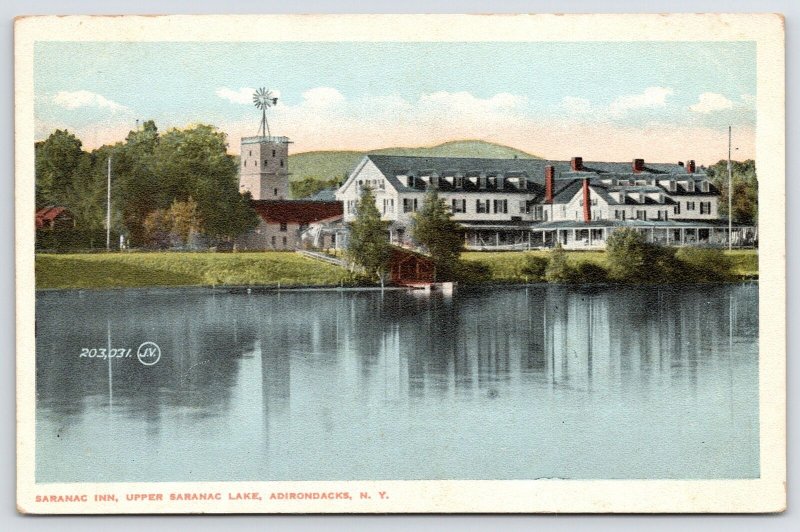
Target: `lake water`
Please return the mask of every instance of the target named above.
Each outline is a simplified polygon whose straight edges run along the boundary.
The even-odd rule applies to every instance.
[[[394,291],[291,291],[245,294],[205,290],[42,292],[37,294],[36,481],[45,482],[269,480],[622,478],[631,479],[758,478],[758,288],[755,283],[681,288],[614,288],[587,290],[542,286],[460,290],[451,298]],[[136,352],[145,341],[160,346],[159,362],[145,366]],[[131,356],[110,359],[82,356],[109,346]]]

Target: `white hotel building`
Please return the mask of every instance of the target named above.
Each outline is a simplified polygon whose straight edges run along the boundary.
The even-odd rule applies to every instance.
[[[720,218],[718,211],[719,192],[694,162],[667,164],[647,164],[640,158],[627,163],[585,162],[578,156],[567,162],[536,159],[500,159],[366,155],[335,194],[344,205],[344,222],[353,221],[363,186],[372,187],[382,218],[390,222],[390,235],[393,242],[408,243],[413,213],[420,208],[429,189],[435,187],[465,231],[465,244],[468,249],[524,249],[554,246],[557,242],[567,249],[603,248],[610,233],[621,227],[631,227],[643,233],[649,241],[672,245],[728,245],[728,218]],[[733,245],[740,246],[757,244],[757,228],[736,225],[732,232]]]

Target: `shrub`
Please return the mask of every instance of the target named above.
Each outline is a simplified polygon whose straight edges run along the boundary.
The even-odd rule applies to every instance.
[[[575,278],[575,269],[569,264],[566,253],[559,244],[551,251],[545,274],[545,278],[548,282],[557,283],[564,283],[573,282]]]
[[[453,279],[460,283],[467,284],[477,284],[487,282],[492,278],[490,269],[487,264],[480,262],[459,260],[453,265],[451,273]]]
[[[549,260],[545,257],[534,255],[528,255],[526,258],[526,262],[521,271],[522,275],[528,277],[530,281],[539,282],[545,280],[546,271],[549,263]]]
[[[693,282],[718,282],[731,280],[733,276],[732,271],[733,265],[732,260],[719,249],[686,247],[677,251],[675,257],[682,267],[684,281]]]
[[[645,268],[648,252],[648,246],[642,234],[632,229],[625,228],[616,230],[608,237],[606,249],[607,254],[608,274],[611,279],[623,282],[641,281],[646,273]]]
[[[673,283],[679,281],[683,278],[684,270],[683,266],[675,256],[675,249],[647,243],[643,235],[632,229],[627,228],[614,231],[607,241],[607,253],[608,275],[610,279],[625,283],[652,283],[656,284]]]
[[[608,273],[606,269],[600,265],[590,262],[582,262],[575,268],[574,273],[575,282],[590,284],[605,283],[608,279]]]

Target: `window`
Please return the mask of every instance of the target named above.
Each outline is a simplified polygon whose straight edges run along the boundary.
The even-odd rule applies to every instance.
[[[639,220],[647,220],[647,214],[646,210],[637,210],[636,213],[636,219]]]
[[[694,211],[695,209],[695,202],[686,202],[686,210],[689,211]]]
[[[413,212],[417,210],[417,199],[407,198],[403,198],[403,213]]]
[[[615,219],[618,220],[623,220],[623,222],[626,218],[626,214],[624,210],[615,210]]]
[[[276,150],[272,150],[272,156],[273,158],[276,157]]]
[[[252,150],[249,150],[249,156],[252,156]]]
[[[673,214],[678,215],[680,215],[681,211],[680,207],[680,203],[679,203],[675,205],[673,212]]]
[[[507,213],[507,200],[503,199],[504,200],[494,200],[493,204],[494,212],[495,213],[503,213],[503,214]]]
[[[476,213],[488,213],[489,211],[489,200],[483,200],[477,199],[476,202]]]
[[[668,211],[664,210],[665,211],[659,210],[657,213],[657,220],[667,220],[668,218]]]
[[[276,238],[277,237],[273,236],[271,238],[271,246],[274,248],[276,245]]]
[[[699,203],[700,207],[700,214],[711,214],[711,202],[701,202]]]
[[[523,200],[519,200],[519,212],[523,214],[527,213],[528,211],[527,205],[527,201]]]
[[[256,166],[258,166],[258,161],[256,161],[258,160],[254,161],[254,166],[258,167]]]
[[[263,164],[265,165],[263,166],[267,166],[268,164],[268,160],[264,160]]]
[[[394,199],[392,198],[384,198],[383,201],[383,214],[387,214],[387,213],[391,214],[394,213]]]
[[[281,222],[280,225],[280,231],[282,232],[286,232],[287,230],[287,223],[285,222]]]
[[[280,159],[280,167],[284,167],[284,160],[282,159]]]
[[[247,166],[247,162],[245,159],[243,162],[243,166],[245,167]]]
[[[278,189],[276,188],[274,188],[274,195],[277,196],[278,194]]]
[[[701,184],[701,191],[706,193],[709,192],[709,182],[707,181],[702,181]]]
[[[466,199],[461,199],[453,198],[451,201],[451,211],[454,213],[466,213]]]
[[[459,189],[463,188],[463,177],[459,176],[455,177],[455,186],[458,190]]]
[[[480,177],[479,178],[479,188],[482,189],[486,189],[487,178],[484,176]]]
[[[534,218],[537,220],[541,220],[543,219],[545,214],[546,214],[544,211],[543,206],[539,205],[535,205],[537,206],[534,206]]]
[[[282,238],[282,243],[283,247],[286,247],[287,243],[287,237],[285,236],[283,237]]]

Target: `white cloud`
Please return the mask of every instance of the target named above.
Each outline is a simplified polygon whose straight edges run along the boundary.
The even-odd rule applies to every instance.
[[[53,99],[53,103],[63,108],[70,110],[87,107],[105,109],[116,111],[126,109],[126,107],[106,98],[99,94],[84,90],[76,91],[61,91],[56,94]]]
[[[337,89],[329,87],[317,87],[306,91],[302,94],[303,98],[303,103],[300,105],[308,106],[314,108],[327,108],[340,104],[345,101],[345,98]]]
[[[567,96],[562,99],[561,106],[568,112],[576,114],[584,114],[590,112],[591,108],[591,103],[588,99],[570,96]]]
[[[756,100],[755,96],[751,94],[742,94],[740,97],[743,103],[747,105],[751,105],[755,104]]]
[[[707,92],[699,95],[698,102],[688,107],[691,111],[703,114],[708,114],[713,112],[733,108],[733,102],[721,94]]]
[[[618,115],[632,109],[652,108],[665,107],[667,97],[674,93],[673,88],[663,87],[647,87],[642,94],[623,95],[619,97],[610,104],[609,111],[614,115]]]
[[[227,100],[232,103],[241,104],[252,104],[252,99],[255,89],[244,87],[237,90],[234,90],[227,87],[221,87],[216,90],[216,95],[221,98]]]

